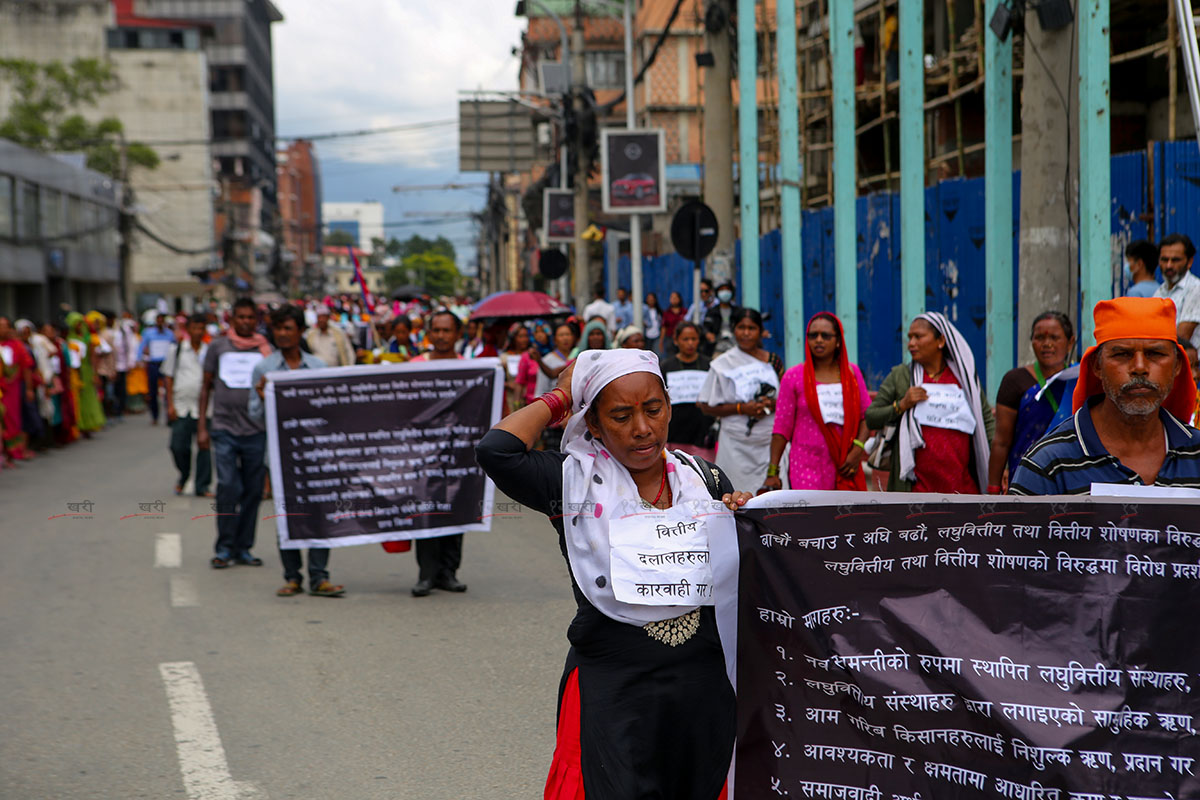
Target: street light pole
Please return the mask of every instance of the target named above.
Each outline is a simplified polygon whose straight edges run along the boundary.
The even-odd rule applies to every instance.
[[[631,285],[633,312],[633,325],[643,328],[643,299],[640,216],[633,213],[630,217],[630,239]],[[623,11],[625,31],[624,37],[625,55],[625,86],[626,123],[628,130],[636,127],[634,96],[633,61],[631,10],[631,0],[624,0],[624,7]]]

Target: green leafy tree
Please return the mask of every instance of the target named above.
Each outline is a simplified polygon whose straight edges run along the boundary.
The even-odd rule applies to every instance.
[[[385,282],[390,290],[406,284],[414,284],[420,286],[428,293],[433,296],[456,294],[461,284],[461,276],[453,260],[440,253],[432,251],[426,251],[405,257],[400,265],[388,269],[384,276]]]
[[[84,107],[96,107],[99,99],[117,89],[120,83],[110,64],[96,59],[77,59],[66,65],[59,61],[41,63],[20,59],[0,59],[0,79],[10,86],[13,98],[7,117],[0,121],[0,138],[7,138],[22,146],[42,152],[83,152],[89,168],[118,179],[124,179],[123,170],[136,166],[153,170],[160,163],[157,153],[143,142],[125,142],[123,124],[115,117],[107,116],[93,123],[84,118],[78,111]],[[127,162],[122,165],[122,148]]]
[[[371,242],[371,252],[368,259],[371,266],[377,267],[381,267],[386,253],[386,244],[384,239],[377,237],[372,237]]]
[[[456,262],[456,253],[453,244],[443,236],[439,236],[435,239],[427,239],[415,233],[407,240],[399,244],[398,251],[395,255],[399,255],[402,260],[412,256],[431,252],[444,256],[452,262]]]
[[[343,230],[332,230],[323,237],[324,246],[335,247],[353,246],[357,243],[355,237],[347,231]]]

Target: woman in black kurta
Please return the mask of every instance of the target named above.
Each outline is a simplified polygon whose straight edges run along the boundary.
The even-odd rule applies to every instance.
[[[735,509],[751,496],[734,492],[726,477],[708,463],[663,454],[671,409],[657,367],[613,380],[606,388],[596,389],[585,412],[571,398],[572,378],[580,390],[573,363],[564,373],[552,397],[515,412],[482,438],[476,450],[478,462],[505,495],[549,517],[569,565],[578,611],[567,632],[571,644],[559,692],[559,737],[545,796],[557,800],[633,800],[638,797],[671,800],[714,800],[722,796],[734,738],[734,694],[727,677],[712,605],[702,605],[680,616],[640,625],[618,620],[595,605],[578,581],[587,568],[572,561],[563,525],[577,525],[585,510],[564,502],[564,465],[569,453],[529,450],[562,402],[587,418],[589,442],[599,441],[634,481],[646,509],[669,507],[672,495],[685,491],[684,481]],[[593,581],[603,591],[606,578],[600,574]],[[618,358],[617,351],[607,351],[600,359]]]

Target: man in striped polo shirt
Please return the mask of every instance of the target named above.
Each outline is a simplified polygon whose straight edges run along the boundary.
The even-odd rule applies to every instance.
[[[1200,488],[1200,432],[1179,420],[1190,420],[1196,408],[1197,387],[1192,378],[1187,357],[1177,342],[1175,304],[1167,298],[1119,298],[1098,303],[1094,311],[1096,345],[1085,352],[1073,400],[1074,414],[1039,441],[1021,461],[1010,483],[1010,493],[1018,495],[1089,494],[1093,483],[1152,485]]]

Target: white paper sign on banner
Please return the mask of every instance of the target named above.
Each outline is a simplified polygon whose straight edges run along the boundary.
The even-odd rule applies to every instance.
[[[706,522],[691,516],[682,509],[669,509],[664,511],[649,511],[634,516],[610,528],[610,566],[613,592],[617,600],[630,604],[656,606],[692,606],[713,604],[713,577]]]
[[[843,386],[839,383],[818,383],[816,387],[818,400],[822,419],[825,424],[844,424],[845,417],[843,397]]]
[[[976,421],[969,404],[961,387],[947,384],[923,384],[922,388],[926,390],[928,398],[914,408],[915,419],[920,425],[960,431],[969,435],[975,433]]]
[[[727,375],[735,384],[736,402],[751,402],[760,392],[761,385],[765,383],[777,389],[779,385],[778,378],[772,368],[766,363],[761,362],[742,366],[730,371]]]
[[[668,391],[672,404],[693,403],[698,402],[700,391],[708,373],[701,370],[680,370],[671,372],[666,375]]]
[[[149,359],[153,361],[159,361],[165,358],[170,348],[171,343],[162,339],[154,339],[148,342]]]
[[[226,352],[219,357],[219,377],[229,389],[246,389],[251,388],[252,370],[264,358],[258,350],[242,352]]]

